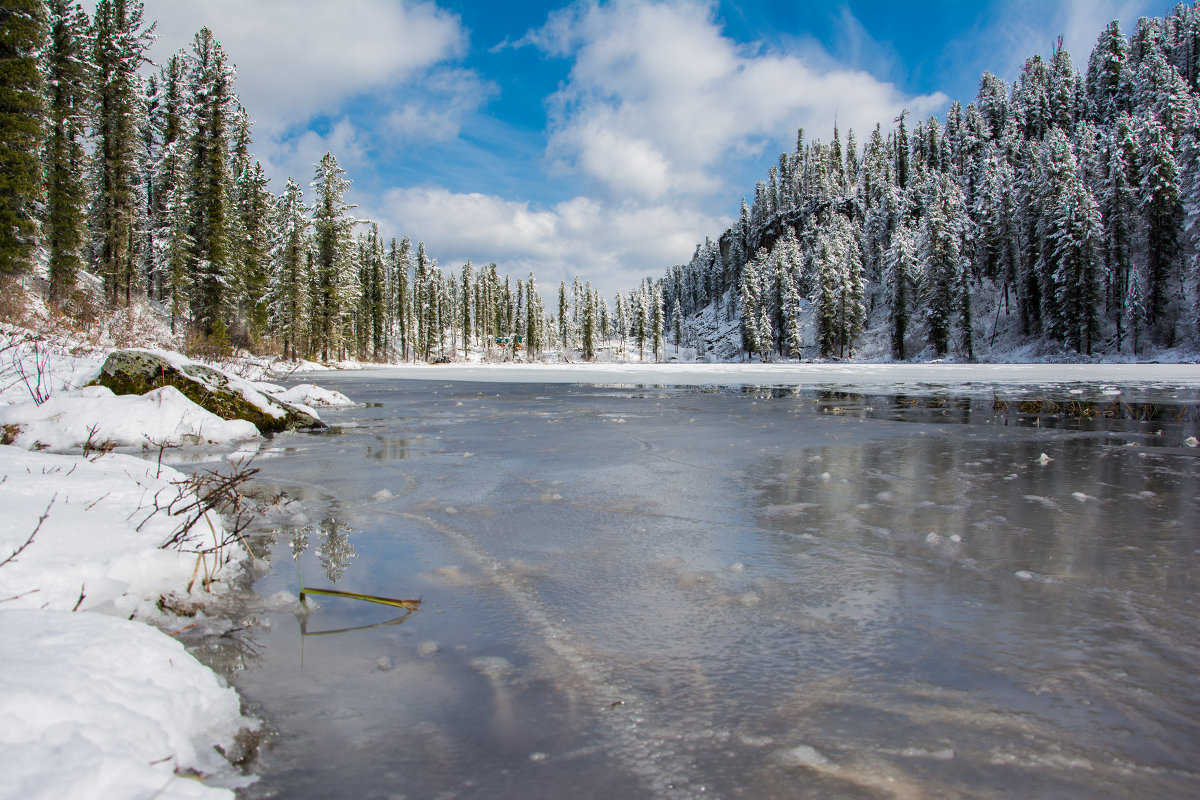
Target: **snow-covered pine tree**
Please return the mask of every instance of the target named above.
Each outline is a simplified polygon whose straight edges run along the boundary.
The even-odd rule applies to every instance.
[[[44,47],[47,20],[43,0],[15,0],[0,7],[0,150],[0,276],[24,274],[32,268],[38,235],[37,211],[42,192],[42,175],[38,157],[43,138],[42,76],[39,67],[39,55]]]
[[[474,284],[474,272],[469,258],[462,268],[460,274],[460,319],[462,338],[463,356],[465,360],[468,356],[472,337],[473,324],[476,317],[473,312]]]
[[[1100,35],[1089,59],[1085,85],[1093,120],[1098,123],[1109,122],[1122,113],[1128,113],[1132,110],[1130,95],[1132,91],[1131,76],[1128,67],[1128,44],[1120,29],[1119,21],[1113,20]]]
[[[203,28],[193,39],[188,79],[189,111],[192,119],[190,148],[189,203],[193,216],[192,235],[195,249],[194,284],[191,302],[193,319],[205,335],[211,335],[217,319],[225,325],[233,299],[231,290],[235,281],[232,239],[234,212],[231,206],[233,178],[230,166],[230,151],[233,115],[237,106],[233,91],[233,70],[222,47],[208,28]]]
[[[46,140],[42,152],[42,166],[46,180],[44,219],[42,229],[47,255],[51,302],[62,304],[69,299],[75,288],[76,276],[85,267],[84,250],[87,234],[86,137],[90,99],[91,63],[88,50],[90,22],[81,8],[67,0],[50,0],[47,4],[49,41],[42,58],[42,71],[45,76]],[[5,174],[11,177],[20,171],[5,169]]]
[[[341,321],[347,305],[345,274],[349,258],[350,234],[354,221],[347,213],[355,207],[345,202],[344,196],[350,185],[332,153],[326,153],[316,167],[314,178],[311,185],[315,193],[312,222],[316,294],[313,298],[315,349],[320,352],[322,360],[329,361],[331,352],[336,356],[344,345]]]
[[[650,317],[651,335],[655,360],[661,362],[663,354],[663,343],[664,313],[661,286],[655,285],[650,295]]]
[[[948,353],[952,326],[956,309],[955,297],[959,286],[959,272],[961,268],[961,243],[965,219],[961,189],[947,176],[940,175],[931,178],[927,188],[926,216],[922,219],[917,236],[917,254],[922,266],[921,283],[921,303],[928,341],[939,356]]]
[[[298,358],[301,350],[300,345],[307,327],[306,313],[310,304],[308,294],[310,280],[307,272],[310,251],[309,222],[301,188],[290,179],[276,206],[275,223],[277,236],[272,253],[269,312],[272,332],[281,340],[284,358],[290,360]]]
[[[594,300],[592,287],[590,281],[586,284],[585,292],[586,300],[581,323],[583,359],[591,362],[595,357],[597,338],[597,310]]]
[[[761,249],[757,255],[743,266],[738,290],[741,319],[742,347],[748,360],[756,353],[760,352],[760,338],[758,329],[760,318],[761,300],[759,296],[760,286],[760,274],[765,265],[767,253]]]
[[[153,25],[145,29],[142,3],[123,0],[99,0],[93,19],[93,97],[92,136],[93,140],[92,201],[89,217],[92,230],[93,263],[103,280],[106,295],[113,305],[122,299],[128,305],[136,288],[138,251],[136,234],[141,228],[142,205],[139,201],[139,170],[141,118],[144,112],[139,71],[148,58],[146,54],[153,37]]]
[[[1170,346],[1175,343],[1174,321],[1168,314],[1168,307],[1181,259],[1181,229],[1184,216],[1181,198],[1179,172],[1172,147],[1170,131],[1153,118],[1139,120],[1142,159],[1139,177],[1139,202],[1145,238],[1144,248],[1145,310],[1147,324],[1158,343]]]
[[[268,189],[268,180],[260,162],[251,160],[249,152],[250,140],[250,119],[243,108],[236,113],[236,134],[233,155],[235,248],[234,276],[236,323],[235,328],[243,342],[257,351],[260,338],[266,333],[269,321],[267,296],[270,273],[270,256],[276,233],[270,226],[270,211],[274,199]]]
[[[914,277],[917,273],[915,232],[906,225],[901,225],[893,233],[885,259],[883,282],[890,326],[892,357],[901,362],[907,358],[906,340],[914,295]]]

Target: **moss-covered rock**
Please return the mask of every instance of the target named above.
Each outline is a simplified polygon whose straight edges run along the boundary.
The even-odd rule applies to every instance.
[[[173,386],[198,405],[226,420],[243,419],[254,423],[262,433],[273,433],[296,428],[325,428],[325,424],[305,410],[263,394],[249,382],[208,366],[159,352],[132,349],[114,351],[108,356],[95,383],[109,388],[116,394],[141,394],[168,385]]]

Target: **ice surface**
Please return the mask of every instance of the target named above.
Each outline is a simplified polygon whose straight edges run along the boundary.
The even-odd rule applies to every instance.
[[[1193,645],[1200,627],[1191,599],[1199,586],[1200,475],[1186,437],[1196,434],[1200,394],[1187,375],[1127,383],[1127,375],[1088,373],[1085,386],[1034,374],[1037,384],[922,384],[878,373],[876,388],[785,387],[774,378],[742,382],[737,370],[710,371],[697,389],[626,376],[610,385],[454,382],[450,366],[414,370],[439,380],[393,380],[391,370],[327,376],[335,387],[363,404],[331,414],[337,435],[266,444],[290,457],[263,460],[265,481],[302,499],[312,518],[344,520],[360,556],[338,581],[352,590],[423,597],[421,611],[397,626],[298,641],[295,621],[280,617],[264,640],[262,661],[238,679],[268,708],[296,709],[319,697],[332,721],[287,710],[280,771],[264,776],[262,792],[315,796],[336,791],[434,797],[474,782],[482,796],[794,796],[800,779],[811,796],[1169,796],[1191,792],[1200,748],[1200,695],[1182,691],[1200,671]],[[1099,389],[1119,385],[1134,414],[1087,417],[993,408],[993,390],[1004,396],[1106,402]],[[313,618],[332,627],[379,623],[384,617],[329,604]],[[297,569],[285,551],[263,584],[266,591],[294,584]],[[395,659],[394,680],[370,667],[382,652]],[[306,577],[321,570],[309,554],[300,565]],[[319,763],[334,741],[339,763]]]

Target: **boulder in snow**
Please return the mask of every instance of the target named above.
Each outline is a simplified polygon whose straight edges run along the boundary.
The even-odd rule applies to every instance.
[[[173,386],[198,405],[226,420],[241,419],[250,421],[264,434],[299,428],[322,428],[326,427],[312,411],[274,398],[258,390],[251,382],[166,351],[129,349],[113,351],[105,361],[95,382],[110,389],[116,394],[142,394],[167,385]]]

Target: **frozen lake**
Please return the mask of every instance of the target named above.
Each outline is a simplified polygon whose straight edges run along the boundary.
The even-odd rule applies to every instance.
[[[878,798],[1194,796],[1200,791],[1200,452],[1200,371],[1194,365],[1141,373],[1066,374],[1060,366],[1018,376],[885,373],[856,383],[825,373],[791,388],[719,386],[731,379],[711,371],[677,379],[694,386],[637,386],[665,378],[655,373],[596,377],[614,384],[503,383],[504,372],[434,368],[322,374],[315,379],[365,405],[325,415],[334,431],[273,439],[256,460],[262,484],[300,500],[306,517],[263,534],[272,565],[255,587],[268,600],[239,639],[233,681],[278,731],[256,764],[263,777],[244,797],[474,798],[611,797]],[[297,591],[304,585],[423,600],[417,613],[325,596],[303,624],[274,594]],[[776,375],[735,375],[738,382],[785,383]]]

